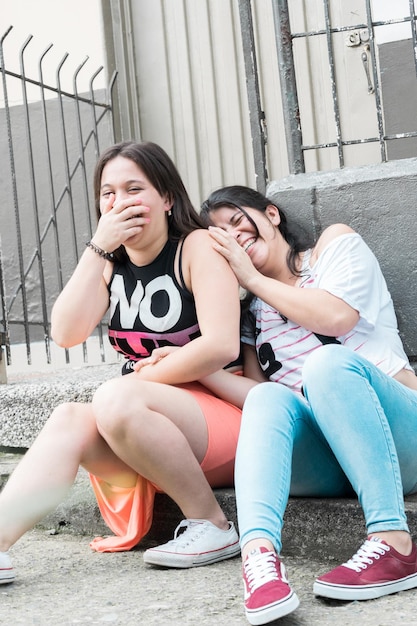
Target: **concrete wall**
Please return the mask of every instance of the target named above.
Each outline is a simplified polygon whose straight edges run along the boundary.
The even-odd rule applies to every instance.
[[[379,47],[379,58],[381,78],[381,84],[386,134],[391,135],[416,131],[417,91],[417,82],[415,78],[416,68],[412,45],[410,40],[388,42]],[[416,156],[417,152],[417,137],[410,137],[387,142],[387,154],[389,160],[399,159]]]
[[[391,292],[396,309],[400,331],[410,361],[417,362],[417,257],[416,253],[417,231],[417,158],[399,160],[379,165],[289,176],[279,181],[270,182],[267,195],[286,211],[288,217],[298,221],[302,226],[317,236],[328,225],[339,222],[346,223],[360,233],[377,256]]]

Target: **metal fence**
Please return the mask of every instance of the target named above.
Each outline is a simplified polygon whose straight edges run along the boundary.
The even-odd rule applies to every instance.
[[[375,29],[384,26],[406,23],[410,24],[410,47],[412,47],[415,66],[415,75],[409,78],[414,81],[417,76],[417,45],[415,0],[409,0],[409,15],[399,18],[386,21],[377,21],[373,19],[371,0],[365,0],[366,22],[346,26],[332,27],[330,16],[330,0],[323,0],[323,7],[325,22],[325,29],[306,32],[291,32],[287,0],[273,1],[278,54],[282,55],[281,64],[281,81],[284,87],[286,105],[284,111],[287,134],[287,140],[291,154],[292,173],[304,172],[304,152],[311,150],[337,148],[339,167],[344,167],[344,146],[378,142],[382,162],[387,161],[387,141],[417,137],[417,118],[415,131],[387,134],[385,127],[385,120],[382,107],[381,84],[377,61],[377,53],[375,41]],[[296,39],[325,37],[328,58],[329,78],[332,91],[333,107],[333,118],[336,138],[334,142],[307,145],[303,144],[302,122],[298,106],[296,78],[292,48]],[[350,33],[350,46],[362,46],[361,57],[368,84],[368,93],[374,95],[378,134],[373,136],[348,140],[343,139],[335,65],[333,38],[336,33]]]
[[[27,364],[32,362],[32,345],[37,342],[43,342],[47,363],[51,363],[50,322],[50,306],[72,272],[84,247],[84,242],[91,237],[95,220],[91,198],[92,172],[99,153],[114,140],[112,112],[116,73],[111,79],[107,89],[95,90],[95,82],[104,67],[99,67],[89,78],[89,93],[79,93],[79,81],[88,57],[79,64],[72,77],[72,90],[63,90],[61,77],[68,55],[64,55],[55,69],[56,85],[47,84],[44,79],[44,69],[54,45],[48,46],[38,59],[38,78],[26,74],[26,61],[31,55],[32,36],[28,37],[19,51],[19,72],[11,70],[6,55],[6,44],[12,30],[11,26],[2,35],[0,41],[0,68],[2,83],[2,107],[0,111],[0,154],[2,158],[0,226],[0,288],[1,310],[0,333],[5,352],[3,363],[11,364],[11,345],[18,343],[25,345]],[[20,84],[19,104],[9,105],[9,93],[12,88],[15,93],[16,81]],[[100,327],[98,331],[100,347],[104,359],[104,352]],[[88,358],[84,345],[84,357]]]
[[[417,65],[416,0],[408,0],[409,14],[394,19],[378,20],[374,18],[371,0],[363,0],[365,20],[352,24],[333,26],[331,16],[332,0],[317,0],[316,5],[322,9],[324,27],[318,29],[297,32],[292,26],[289,9],[295,9],[285,0],[271,0],[273,8],[275,36],[281,87],[283,112],[290,173],[295,174],[306,172],[305,159],[308,152],[317,153],[331,149],[337,150],[338,167],[342,168],[345,164],[345,148],[352,146],[378,144],[381,163],[389,160],[387,145],[391,142],[417,138],[417,120],[415,115],[412,122],[413,128],[390,132],[387,128],[387,114],[393,113],[383,106],[381,88],[381,77],[375,33],[378,28],[404,24],[410,26],[409,37],[405,43],[414,60],[414,70],[409,77],[410,85],[416,80]],[[367,92],[374,100],[374,112],[377,131],[375,135],[345,138],[343,130],[339,88],[344,77],[337,76],[335,48],[336,37],[346,35],[347,46],[356,47],[360,49],[363,79],[367,81]],[[334,140],[314,143],[305,141],[305,135],[310,135],[309,122],[300,109],[299,96],[303,89],[302,81],[306,79],[305,68],[297,68],[294,58],[294,50],[301,41],[307,46],[313,40],[322,40],[326,44],[320,48],[322,56],[327,55],[328,77],[323,79],[323,90],[331,90],[333,120],[328,123],[333,128]],[[262,107],[258,76],[261,69],[256,64],[256,39],[253,33],[251,0],[239,0],[239,4],[247,81],[248,102],[250,111],[254,155],[257,168],[258,187],[262,192],[268,183],[265,155],[266,134],[264,113]],[[316,77],[312,69],[308,80],[315,81]],[[312,11],[313,2],[304,8]]]
[[[72,89],[63,89],[61,77],[67,61],[66,55],[56,64],[54,85],[44,80],[44,68],[53,49],[51,44],[39,55],[36,79],[26,71],[26,59],[33,56],[31,35],[22,45],[19,55],[19,70],[12,69],[6,54],[6,44],[12,30],[11,26],[0,38],[0,68],[2,83],[3,105],[0,109],[0,155],[4,164],[0,176],[2,200],[0,207],[0,345],[4,345],[6,353],[0,364],[11,363],[11,346],[18,343],[25,347],[25,360],[31,364],[33,343],[43,343],[47,363],[51,361],[51,345],[49,331],[50,306],[73,271],[86,241],[91,236],[94,222],[90,190],[91,176],[98,154],[114,140],[115,106],[120,104],[125,94],[113,95],[117,88],[116,73],[112,76],[107,87],[99,91],[94,86],[103,69],[99,67],[90,77],[89,91],[80,93],[79,80],[86,70],[86,60],[80,63],[72,76]],[[334,24],[332,17],[333,0],[300,1],[272,0],[275,35],[290,172],[296,175],[305,171],[308,154],[336,152],[338,167],[344,167],[346,151],[353,146],[370,145],[379,147],[379,160],[383,162],[390,159],[388,147],[393,142],[417,140],[417,120],[414,114],[412,128],[399,128],[394,132],[387,125],[388,108],[383,102],[375,33],[378,28],[398,24],[409,25],[410,35],[405,43],[412,52],[414,67],[408,82],[416,84],[417,66],[416,0],[408,0],[408,14],[388,21],[374,19],[371,0],[362,0],[364,19],[348,25]],[[255,0],[238,0],[242,47],[245,69],[253,152],[258,189],[264,191],[268,183],[266,122],[262,104],[262,87],[257,59],[259,33],[253,23]],[[295,59],[298,45],[310,46],[310,42],[322,42],[320,49],[321,61],[325,56],[327,69],[326,88],[331,94],[330,110],[332,137],[324,141],[310,141],[312,135],[299,98],[305,98],[303,79],[306,69],[299,66]],[[375,134],[355,136],[346,133],[343,122],[346,104],[341,105],[340,89],[345,77],[338,75],[340,52],[334,43],[342,36],[361,53],[361,76],[373,105]],[[295,4],[300,7],[320,6],[323,28],[298,30],[298,20],[293,21]],[[7,97],[12,81],[20,84],[21,104],[11,106]],[[101,360],[106,360],[101,328],[97,332]],[[83,345],[83,359],[88,362],[87,350]],[[30,98],[28,91],[37,95]]]

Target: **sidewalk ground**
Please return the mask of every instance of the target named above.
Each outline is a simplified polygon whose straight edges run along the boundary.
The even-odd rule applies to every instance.
[[[204,567],[185,570],[174,570],[153,568],[143,563],[141,550],[109,554],[93,553],[89,547],[89,538],[64,534],[53,535],[37,530],[27,534],[16,544],[11,553],[18,577],[13,585],[0,585],[0,625],[11,626],[50,626],[91,625],[136,626],[140,625],[177,626],[248,626],[243,610],[242,588],[239,558]],[[412,626],[416,625],[417,591],[410,591],[367,602],[340,602],[321,600],[312,595],[312,586],[315,576],[327,570],[329,564],[292,557],[284,558],[290,580],[300,599],[300,607],[291,615],[275,622],[276,626],[393,626]]]

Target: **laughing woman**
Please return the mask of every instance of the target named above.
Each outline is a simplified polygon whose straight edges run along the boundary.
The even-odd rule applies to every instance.
[[[58,345],[68,348],[86,340],[109,309],[109,335],[111,343],[126,359],[122,376],[101,385],[90,404],[67,403],[57,407],[9,480],[0,497],[0,583],[12,582],[15,576],[8,551],[21,535],[47,514],[66,496],[81,465],[88,470],[102,515],[116,536],[94,541],[91,546],[98,551],[126,550],[136,545],[151,526],[155,490],[160,490],[171,496],[183,512],[182,533],[176,532],[172,541],[144,552],[145,563],[176,567],[201,566],[237,555],[241,551],[235,526],[227,520],[214,495],[211,487],[233,485],[234,460],[241,414],[239,409],[221,400],[196,381],[231,363],[239,356],[239,285],[226,260],[213,249],[209,233],[192,205],[174,164],[160,147],[152,143],[123,142],[106,150],[98,161],[94,181],[98,225],[73,274],[54,305],[52,315],[52,336]],[[156,348],[161,358],[148,360]],[[140,368],[141,359],[148,364]]]
[[[351,559],[315,580],[314,594],[340,600],[366,600],[417,586],[417,549],[409,533],[402,494],[417,493],[417,379],[409,363],[400,340],[392,301],[376,258],[360,236],[346,225],[338,224],[326,228],[314,245],[303,244],[288,224],[284,212],[260,193],[246,187],[232,186],[213,192],[201,208],[217,251],[228,261],[242,287],[249,292],[251,302],[243,321],[242,340],[246,345],[244,354],[245,374],[261,383],[250,389],[244,404],[236,461],[235,483],[242,552],[246,615],[251,624],[264,624],[294,611],[299,602],[287,579],[280,557],[283,519],[289,495],[331,497],[357,494],[364,513],[367,538]],[[208,377],[204,383],[239,405],[244,401],[246,391],[240,389],[244,381],[222,372]]]

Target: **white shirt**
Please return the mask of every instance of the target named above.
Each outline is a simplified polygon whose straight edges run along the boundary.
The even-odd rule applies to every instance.
[[[391,297],[376,257],[357,233],[348,233],[335,238],[323,250],[313,267],[310,266],[311,249],[304,253],[300,289],[318,288],[323,289],[343,300],[358,312],[360,317],[358,323],[348,334],[335,338],[321,337],[281,316],[279,312],[258,298],[253,299],[250,309],[256,319],[256,329],[250,329],[245,325],[242,341],[256,347],[259,363],[268,379],[287,385],[297,391],[301,391],[302,378],[301,373],[304,362],[309,353],[319,348],[325,343],[341,343],[366,358],[388,375],[393,376],[403,368],[412,369],[404,350],[399,336],[396,317]]]

